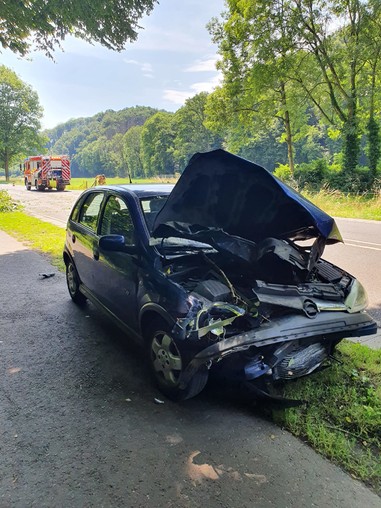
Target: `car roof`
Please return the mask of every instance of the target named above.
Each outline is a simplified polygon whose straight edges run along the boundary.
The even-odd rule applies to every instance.
[[[105,189],[118,192],[124,194],[130,194],[134,195],[140,199],[144,198],[148,198],[160,195],[167,196],[171,191],[174,185],[164,184],[149,184],[145,185],[133,184],[122,184],[120,185],[105,185],[94,187],[94,189],[98,190]]]

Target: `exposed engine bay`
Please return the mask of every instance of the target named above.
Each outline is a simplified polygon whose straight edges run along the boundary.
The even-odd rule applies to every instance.
[[[168,250],[162,240],[160,249],[163,254],[163,270],[170,281],[182,287],[187,293],[191,307],[187,316],[178,319],[173,332],[176,337],[182,340],[197,340],[206,345],[225,342],[229,339],[267,326],[276,320],[299,316],[313,321],[321,312],[337,311],[352,313],[364,308],[367,303],[365,295],[359,291],[359,283],[345,271],[320,258],[321,247],[317,255],[318,240],[306,248],[290,240],[268,238],[258,244],[245,241],[246,248],[250,245],[250,255],[247,248],[243,256],[238,256],[233,237],[231,253],[225,248],[221,253],[214,247],[203,244],[192,246],[190,241],[184,252],[184,245],[177,253],[173,242]],[[250,347],[240,347],[240,355],[234,358],[234,367],[244,373],[245,379],[252,380],[265,374],[271,374],[273,380],[294,378],[306,375],[319,368],[333,352],[334,347],[341,339],[334,337],[330,339],[315,335],[309,339],[288,340],[283,336],[268,345],[252,342]],[[223,356],[217,357],[217,361],[222,360]],[[233,349],[226,356],[237,350]]]

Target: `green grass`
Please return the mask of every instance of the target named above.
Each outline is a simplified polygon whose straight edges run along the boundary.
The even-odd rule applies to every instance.
[[[72,178],[70,186],[67,187],[67,189],[76,190],[84,190],[91,187],[94,183],[95,178]],[[133,179],[133,184],[172,184],[176,183],[177,179],[176,177],[171,178],[153,177],[155,178]],[[129,184],[128,178],[110,177],[106,177],[106,184]],[[24,185],[23,177],[15,177],[10,179],[10,183],[14,183],[16,185]],[[0,184],[4,184],[6,183],[4,178],[0,176]]]
[[[22,212],[16,211],[17,212],[0,213],[0,229],[22,242],[31,248],[39,251],[44,254],[48,255],[52,264],[62,271],[65,270],[62,254],[65,240],[65,230],[46,222],[40,220],[34,217],[29,216]]]
[[[366,346],[345,341],[338,346],[337,356],[341,363],[335,363],[328,369],[317,374],[287,384],[284,389],[284,395],[290,398],[307,400],[309,404],[273,413],[275,421],[308,442],[319,452],[350,472],[353,477],[361,479],[381,494],[381,351],[371,349]]]
[[[90,187],[94,184],[94,178],[89,178],[85,179],[81,178],[72,178],[71,183],[69,188],[73,190],[83,190]],[[174,184],[177,179],[175,178],[158,178],[132,179],[133,184],[155,184],[162,183]],[[129,184],[129,178],[114,178],[106,177],[106,184]]]
[[[341,193],[338,191],[332,191],[322,190],[317,193],[303,193],[307,198],[330,215],[338,217],[377,220],[381,220],[381,194],[374,197],[372,197],[361,195],[350,195]]]

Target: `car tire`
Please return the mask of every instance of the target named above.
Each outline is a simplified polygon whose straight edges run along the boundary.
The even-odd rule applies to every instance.
[[[165,396],[175,401],[185,400],[193,397],[200,393],[204,388],[208,380],[209,372],[206,366],[202,366],[194,375],[184,389],[179,387],[179,379],[181,373],[189,362],[191,358],[187,358],[186,355],[180,353],[179,349],[171,335],[168,325],[162,324],[153,328],[149,335],[148,348],[148,360],[152,378],[159,389]]]
[[[56,191],[64,191],[66,186],[62,184],[58,184],[60,185],[57,185],[56,189],[58,190]]]
[[[79,287],[80,286],[78,274],[74,264],[71,260],[66,263],[66,280],[68,289],[70,296],[74,302],[78,305],[83,305],[86,301],[86,297],[80,292]]]

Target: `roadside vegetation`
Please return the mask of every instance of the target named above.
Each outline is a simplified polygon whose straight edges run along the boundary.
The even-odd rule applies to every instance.
[[[338,361],[329,368],[310,377],[300,379],[286,385],[284,395],[289,398],[308,401],[308,403],[298,407],[274,412],[275,421],[305,441],[322,454],[350,472],[354,478],[360,479],[372,487],[381,495],[381,351],[371,349],[364,345],[343,341],[338,347],[336,355]]]
[[[316,205],[332,216],[345,218],[349,218],[373,220],[381,220],[381,192],[375,195],[359,194],[348,194],[337,191],[331,191],[327,189],[316,192],[310,192],[306,191],[301,193]]]
[[[315,375],[287,384],[283,395],[289,398],[309,401],[308,403],[295,408],[274,412],[274,420],[280,425],[307,442],[319,452],[350,472],[353,477],[363,480],[381,494],[381,351],[376,351],[364,346],[345,341],[338,346],[337,359],[330,368]],[[16,238],[49,257],[53,265],[63,271],[62,250],[66,232],[58,227],[24,214],[11,199],[5,191],[0,191],[0,228]]]
[[[63,272],[65,268],[62,255],[65,238],[65,230],[26,214],[22,212],[21,206],[13,202],[9,195],[6,191],[0,190],[0,229],[17,239],[31,248],[37,250],[43,254],[48,255],[52,264]]]

